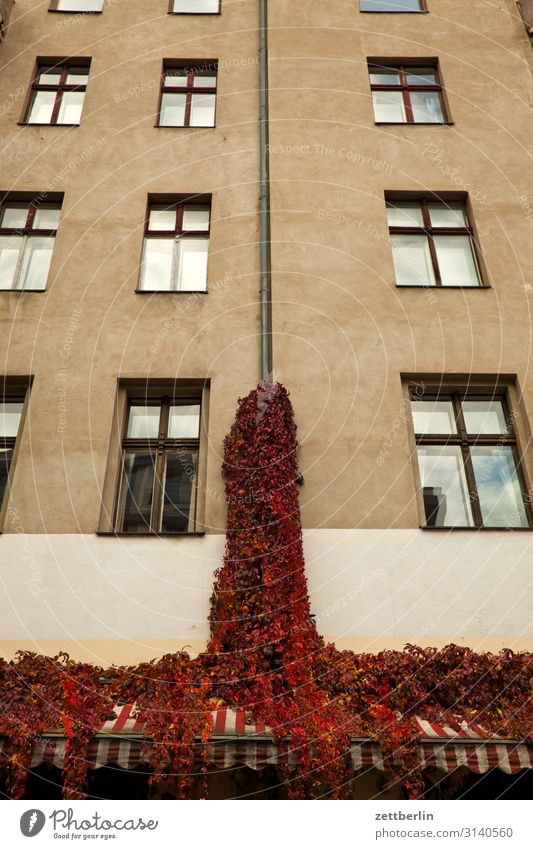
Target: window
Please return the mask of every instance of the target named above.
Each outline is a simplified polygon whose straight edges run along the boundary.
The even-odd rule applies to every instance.
[[[525,492],[521,471],[516,437],[513,428],[513,419],[508,410],[505,394],[492,393],[429,391],[419,392],[415,387],[411,392],[411,407],[425,515],[426,527],[530,528],[529,509],[526,505]]]
[[[426,10],[425,4],[425,0],[360,0],[360,11],[367,12],[418,12]]]
[[[216,91],[217,83],[217,62],[209,62],[201,65],[191,66],[176,65],[168,62],[164,62],[161,95],[161,101],[159,117],[159,127],[213,127],[215,123]]]
[[[29,199],[8,194],[0,197],[0,290],[43,291],[46,286],[61,209],[61,201],[53,202],[47,195],[47,202],[41,202],[41,196]]]
[[[448,122],[444,100],[443,91],[436,60],[419,60],[419,64],[390,64],[377,61],[369,63],[369,72],[375,118],[377,123],[444,123]]]
[[[50,7],[51,11],[74,12],[100,12],[103,10],[104,0],[52,0]]]
[[[170,12],[177,14],[215,14],[219,12],[220,0],[171,0]]]
[[[464,200],[444,200],[434,196],[409,200],[392,200],[389,194],[387,202],[387,213],[397,286],[437,286],[478,287],[483,285],[479,262],[476,251],[476,241]]]
[[[122,444],[122,469],[116,517],[116,531],[131,533],[181,533],[194,532],[196,528],[196,504],[201,402],[198,397],[129,398],[125,435]]]
[[[9,482],[9,472],[13,459],[17,438],[19,431],[27,385],[24,385],[19,381],[11,386],[5,377],[2,381],[2,394],[0,394],[0,508],[6,494]]]
[[[210,197],[200,196],[194,199],[178,199],[173,202],[159,202],[155,199],[149,204],[148,215],[146,223],[139,289],[141,291],[172,291],[177,292],[206,291],[211,209]]]
[[[54,64],[50,61],[40,60],[38,64],[37,74],[32,84],[29,106],[27,112],[26,123],[31,124],[64,125],[79,125],[85,96],[89,72],[90,60],[73,59],[66,62]]]

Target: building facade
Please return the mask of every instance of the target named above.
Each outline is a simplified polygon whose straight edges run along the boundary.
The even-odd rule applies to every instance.
[[[530,40],[514,2],[345,0],[332,4],[276,0],[268,4],[272,295],[274,375],[290,390],[300,434],[304,539],[312,606],[321,632],[341,648],[373,652],[410,643],[467,645],[476,650],[531,649],[532,452],[533,174],[528,166],[533,132]],[[205,647],[213,576],[224,551],[225,499],[220,471],[223,440],[232,423],[237,401],[260,377],[259,247],[258,2],[206,2],[119,0],[99,2],[17,0],[0,54],[0,293],[3,425],[0,649],[7,658],[22,648],[106,664],[136,662],[188,645],[194,654]]]

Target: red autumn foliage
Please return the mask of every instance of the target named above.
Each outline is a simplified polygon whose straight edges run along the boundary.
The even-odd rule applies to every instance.
[[[112,715],[115,702],[136,702],[146,733],[154,743],[151,754],[154,781],[177,774],[177,794],[184,799],[195,792],[188,779],[200,750],[204,774],[207,770],[207,743],[211,734],[211,711],[219,704],[246,708],[254,719],[270,725],[276,738],[287,738],[297,757],[297,769],[285,775],[291,796],[348,794],[351,769],[349,746],[351,736],[368,736],[380,742],[392,777],[402,780],[410,798],[418,798],[424,787],[417,756],[415,714],[453,726],[460,718],[481,725],[487,733],[522,741],[533,739],[533,705],[531,697],[532,654],[503,651],[496,655],[453,645],[440,649],[406,646],[404,652],[385,651],[376,655],[341,652],[318,636],[311,614],[304,567],[298,489],[298,448],[293,413],[287,391],[280,384],[259,388],[240,401],[235,422],[225,442],[224,470],[228,508],[226,555],[215,581],[210,618],[211,638],[206,652],[193,660],[184,651],[133,667],[104,669],[71,661],[64,653],[52,659],[24,652],[13,662],[0,661],[0,736],[7,738],[9,790],[13,798],[22,798],[34,743],[48,730],[62,728],[67,739],[64,772],[64,798],[82,798],[86,789],[88,744],[98,728]]]

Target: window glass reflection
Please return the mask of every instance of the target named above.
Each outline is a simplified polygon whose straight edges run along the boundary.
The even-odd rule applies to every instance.
[[[473,523],[472,513],[464,469],[461,448],[457,446],[418,446],[418,457],[427,527],[471,527]]]
[[[447,401],[427,400],[428,401],[411,401],[411,408],[415,433],[419,435],[430,434],[455,434],[457,430],[453,405],[451,401]]]
[[[463,414],[467,431],[472,434],[506,434],[508,431],[507,423],[502,402],[483,400],[473,401],[463,400],[462,403]]]
[[[138,439],[153,439],[158,437],[159,430],[160,410],[160,406],[148,406],[135,405],[130,407],[127,432],[127,438]]]
[[[508,527],[525,528],[529,525],[522,495],[512,448],[511,446],[480,446],[471,448],[472,460],[484,526],[489,527]]]

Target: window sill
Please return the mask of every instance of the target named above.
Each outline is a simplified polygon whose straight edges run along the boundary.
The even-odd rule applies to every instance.
[[[424,531],[437,532],[472,532],[470,533],[479,532],[525,532],[527,533],[533,531],[533,528],[517,528],[501,526],[503,527],[458,527],[454,526],[444,527],[433,527],[421,525],[419,529]]]
[[[49,8],[48,11],[52,13],[58,14],[75,15],[98,15],[103,14],[103,9],[99,10],[73,10],[55,9]]]
[[[127,532],[105,531],[96,531],[96,536],[103,537],[116,537],[121,538],[125,537],[130,538],[143,538],[192,537],[204,537],[207,533],[204,531],[186,532],[162,532],[158,533],[154,532]]]
[[[432,127],[453,126],[455,122],[451,121],[437,122],[387,122],[375,121],[375,126],[396,126],[419,127]]]
[[[395,284],[395,288],[399,290],[405,289],[412,290],[420,290],[425,291],[429,290],[433,291],[450,290],[473,291],[486,290],[491,292],[492,287],[488,285],[471,286],[453,285],[444,285],[440,286],[434,285],[423,285],[411,284],[405,285]]]
[[[31,127],[43,127],[66,128],[78,127],[81,125],[78,123],[71,124],[49,123],[39,123],[20,121],[16,123],[18,126]]]
[[[135,289],[134,294],[149,295],[159,294],[172,295],[207,295],[209,290],[166,290],[168,289],[161,290],[139,289]]]
[[[215,129],[217,125],[197,125],[193,126],[177,125],[163,125],[157,124],[153,127],[159,129],[188,130],[192,130]]]
[[[23,289],[0,288],[0,292],[5,293],[10,292],[8,293],[21,294],[29,293],[38,294],[42,294],[46,292],[46,289],[31,289],[27,288]]]

